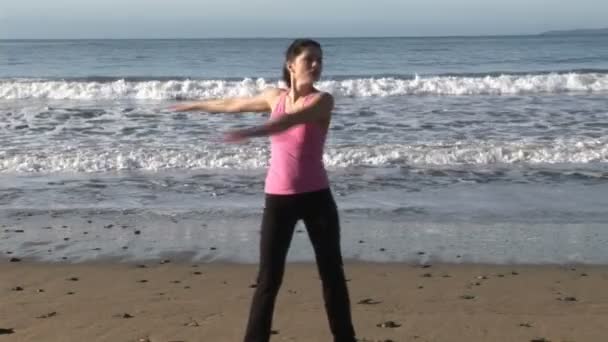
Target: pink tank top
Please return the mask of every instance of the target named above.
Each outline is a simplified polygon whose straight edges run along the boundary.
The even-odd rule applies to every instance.
[[[327,131],[316,123],[307,123],[294,126],[287,130],[271,136],[271,151],[270,164],[266,178],[265,187],[265,194],[296,194],[321,190],[329,187],[329,183],[323,160],[324,145]],[[270,116],[271,120],[284,115],[290,115],[285,113],[285,103],[288,92],[283,92]],[[309,97],[305,97],[304,104],[308,101]]]

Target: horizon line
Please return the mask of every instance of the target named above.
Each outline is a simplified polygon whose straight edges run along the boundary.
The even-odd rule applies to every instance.
[[[240,37],[234,36],[193,37],[114,37],[85,37],[37,38],[30,37],[24,38],[0,38],[0,40],[59,40],[227,40],[232,39],[236,40],[243,39],[294,39],[300,37],[305,37],[321,39],[365,39],[400,38],[471,38],[494,37],[511,37],[534,36],[540,36],[542,33],[536,34],[502,34],[480,35],[435,35],[423,36],[389,35],[367,36],[316,36],[312,35],[306,36],[247,36]]]
[[[317,36],[313,35],[308,35],[308,37],[322,39],[364,39],[375,38],[379,39],[386,38],[471,38],[494,37],[520,37],[539,36],[555,34],[561,34],[565,35],[572,34],[576,35],[586,31],[601,31],[608,30],[608,28],[578,28],[576,29],[564,29],[550,30],[534,33],[514,33],[508,34],[504,33],[496,34],[473,34],[443,35],[363,35],[356,36],[326,35]],[[70,37],[38,38],[30,37],[22,38],[0,38],[0,40],[211,40],[232,39],[236,40],[241,39],[293,39],[297,37],[303,37],[294,35],[290,37],[284,36],[224,36],[196,37],[116,37]]]

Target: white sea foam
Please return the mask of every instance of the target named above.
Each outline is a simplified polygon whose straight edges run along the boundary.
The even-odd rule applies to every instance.
[[[556,74],[505,75],[478,77],[447,76],[404,78],[357,78],[341,80],[327,80],[319,82],[318,87],[323,90],[332,92],[335,96],[360,97],[372,97],[414,95],[451,95],[526,94],[572,92],[608,92],[608,74],[600,73],[574,73]],[[282,86],[280,82],[260,78],[254,79],[247,78],[240,81],[224,80],[153,80],[133,81],[127,80],[89,81],[22,79],[0,80],[0,99],[65,99],[86,100],[109,99],[128,99],[147,100],[208,98],[252,95],[268,87]]]
[[[515,142],[493,142],[479,141],[475,142],[418,144],[413,145],[397,144],[385,144],[369,146],[329,146],[323,159],[329,168],[344,168],[360,166],[385,167],[420,165],[434,165],[438,166],[508,164],[581,163],[608,162],[608,140],[561,140],[553,143]],[[0,173],[65,172],[93,172],[123,170],[136,170],[155,171],[171,169],[193,170],[225,168],[230,169],[254,169],[266,167],[268,158],[268,150],[265,146],[199,145],[185,145],[177,149],[159,147],[137,148],[127,147],[109,150],[99,149],[77,149],[59,146],[34,152],[14,153],[0,151]]]

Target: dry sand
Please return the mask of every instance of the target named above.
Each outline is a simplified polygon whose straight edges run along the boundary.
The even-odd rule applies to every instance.
[[[46,342],[91,341],[150,341],[155,342],[184,341],[242,341],[257,265],[168,263],[148,262],[142,265],[123,263],[51,264],[27,262],[10,262],[6,259],[0,262],[0,330],[0,341]],[[532,266],[440,265],[378,264],[350,262],[345,265],[348,278],[355,326],[359,339],[366,341],[598,341],[608,341],[608,266]],[[332,341],[322,302],[320,282],[314,265],[290,263],[277,303],[272,341]]]

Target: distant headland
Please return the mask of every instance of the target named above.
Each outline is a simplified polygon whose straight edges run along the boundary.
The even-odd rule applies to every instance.
[[[607,35],[608,33],[608,28],[601,28],[597,29],[584,29],[562,30],[556,30],[548,31],[540,33],[540,35]]]

